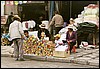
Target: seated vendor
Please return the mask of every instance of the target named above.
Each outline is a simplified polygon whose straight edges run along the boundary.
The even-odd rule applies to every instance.
[[[55,37],[55,51],[66,51],[67,48],[68,50],[68,45],[65,43],[60,39],[60,34],[57,34],[53,37]]]
[[[70,24],[68,25],[73,25],[75,22],[73,18],[70,18],[69,22]]]
[[[66,36],[66,39],[69,46],[70,54],[73,47],[76,43],[77,37],[77,35],[75,31],[73,31],[73,27],[71,26],[69,26],[68,29]]]
[[[57,34],[53,37],[55,37],[55,43],[57,48],[59,45],[63,45],[62,39],[61,41],[60,38],[60,34]]]
[[[24,35],[28,38],[29,38],[29,34],[28,30],[24,30]]]

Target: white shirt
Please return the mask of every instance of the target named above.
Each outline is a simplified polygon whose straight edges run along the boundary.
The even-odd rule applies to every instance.
[[[34,28],[36,24],[35,21],[31,20],[28,21],[29,27],[30,29],[31,27]]]
[[[22,35],[25,37],[24,33],[21,22],[20,22],[16,20],[10,24],[9,29],[9,34],[11,39],[20,38],[21,38],[21,34]]]
[[[22,24],[23,30],[28,30],[28,27],[27,29],[25,25],[26,21],[23,21]]]
[[[22,22],[23,30],[27,30],[32,27],[33,28],[34,28],[36,24],[35,21],[31,20],[27,21],[24,21]],[[28,28],[26,28],[25,23],[28,23]]]

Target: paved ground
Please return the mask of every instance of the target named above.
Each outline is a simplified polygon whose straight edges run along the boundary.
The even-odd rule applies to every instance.
[[[44,61],[42,60],[47,61],[60,62],[67,63],[71,63],[85,65],[94,66],[99,67],[99,48],[95,48],[97,49],[88,49],[90,50],[79,49],[75,50],[78,52],[74,54],[72,54],[68,57],[67,58],[63,58],[49,57],[44,57],[36,56],[29,54],[31,55],[24,55],[24,57],[29,59],[36,60],[40,60]],[[12,46],[1,46],[1,56],[8,56],[12,54],[13,52],[13,48],[10,47]]]
[[[54,62],[40,61],[30,60],[26,59],[26,61],[15,61],[15,59],[10,57],[1,57],[1,68],[98,68],[98,67],[86,65],[83,65],[71,63],[64,63]]]

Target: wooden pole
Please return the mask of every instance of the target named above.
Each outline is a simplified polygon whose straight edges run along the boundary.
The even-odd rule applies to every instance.
[[[93,34],[93,42],[94,46],[96,43],[95,40],[96,42],[95,33],[93,33]]]

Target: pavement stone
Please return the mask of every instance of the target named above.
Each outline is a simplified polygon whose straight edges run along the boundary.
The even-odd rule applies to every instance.
[[[84,50],[85,53],[92,54],[93,52],[93,50]]]
[[[83,65],[88,65],[88,62],[85,60],[77,60],[77,64],[83,64],[81,65],[85,64]]]
[[[63,57],[62,62],[70,63],[71,61],[72,60],[68,58],[64,58]]]
[[[88,55],[84,55],[87,57],[94,58],[98,57],[97,56],[90,54]]]
[[[54,62],[54,57],[49,56],[51,57],[47,56],[46,59],[47,61]]]
[[[79,57],[75,54],[71,54],[73,55],[69,55],[75,58],[77,58]]]
[[[97,60],[99,60],[99,57],[94,58]]]
[[[62,62],[62,59],[64,58],[59,58],[55,57],[54,60],[54,61],[58,62]]]
[[[84,55],[82,53],[78,53],[77,52],[76,57],[82,57]]]
[[[83,56],[88,54],[89,53],[83,52],[82,51]]]
[[[94,50],[99,51],[99,48],[96,48],[98,49],[96,49]]]
[[[71,60],[71,59],[75,59],[74,58],[73,56],[68,56],[70,57],[66,57]]]
[[[73,59],[70,61],[77,64],[88,65],[88,62],[87,61],[83,59],[84,60],[75,59]]]
[[[91,54],[97,57],[99,57],[99,54],[95,53],[93,53]]]
[[[50,56],[44,56],[44,57],[33,55],[35,54],[24,54],[24,58],[33,60],[46,61],[58,62],[71,63],[81,64],[88,65],[99,66],[99,49],[95,49],[89,50],[78,49],[77,52],[79,53],[71,54],[69,57],[65,58],[61,58]],[[8,57],[9,56],[10,58],[13,54],[13,50],[15,49],[10,46],[4,46],[2,47],[1,45],[1,57],[5,57],[3,56]],[[90,61],[93,60],[95,61]]]
[[[79,60],[91,60],[91,58],[87,57],[80,57],[75,59]]]
[[[95,66],[99,66],[99,60],[88,60],[89,65]]]
[[[99,54],[99,51],[96,51],[98,52],[96,52],[94,53]]]
[[[24,55],[23,57],[28,59],[35,60],[41,60],[39,61],[44,60],[45,62],[46,58],[47,57],[37,56],[33,54],[27,54],[29,55],[25,54]]]
[[[79,53],[84,51],[84,49],[82,49],[78,48],[79,49],[75,49],[77,50],[75,51]]]
[[[92,49],[92,53],[95,53],[96,52],[100,50]]]
[[[3,53],[2,52],[1,57],[11,57],[12,55],[13,54]]]

